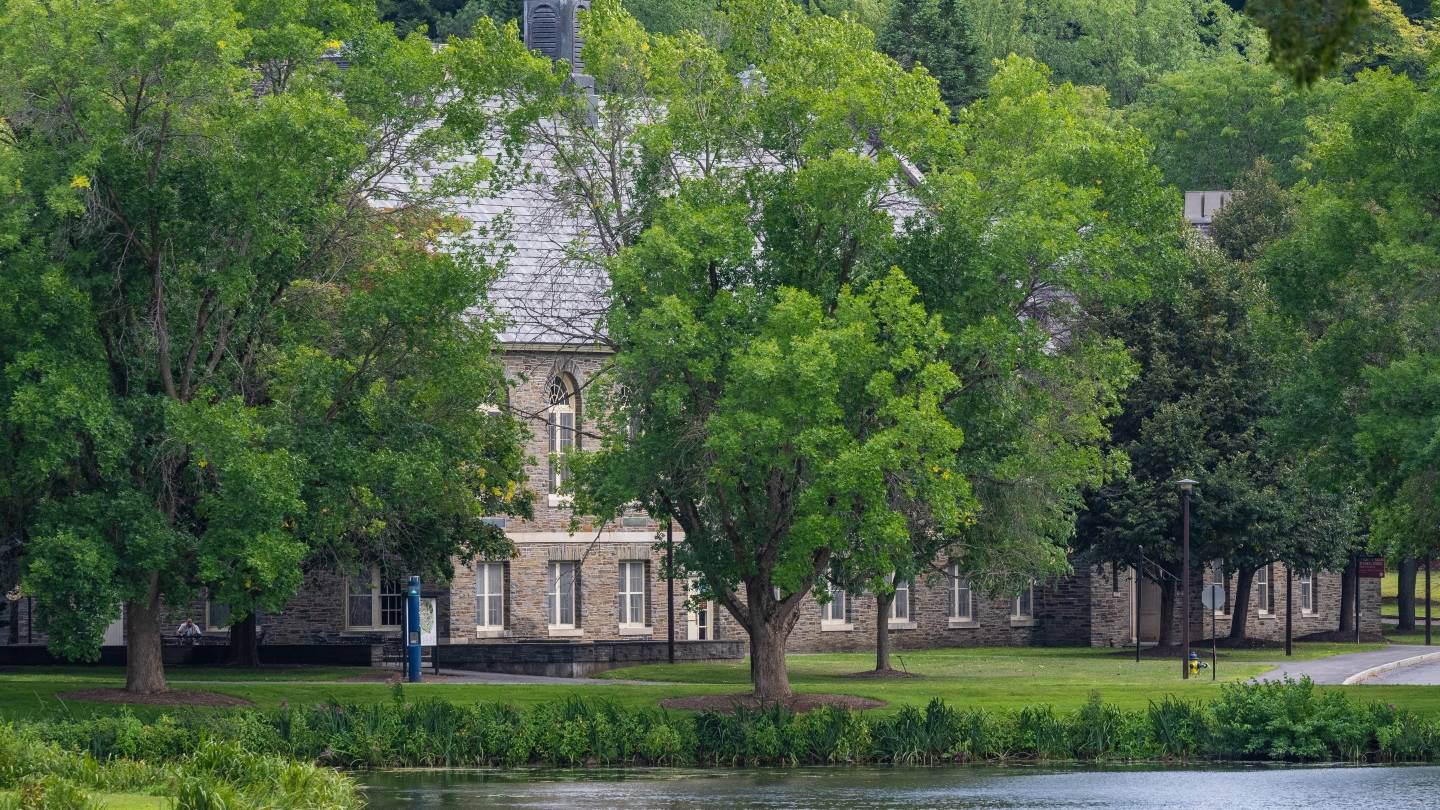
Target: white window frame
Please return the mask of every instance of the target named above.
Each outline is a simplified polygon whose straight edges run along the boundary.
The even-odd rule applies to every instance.
[[[1014,621],[1034,621],[1034,583],[1032,582],[1013,598],[1010,618]],[[1021,605],[1026,606],[1023,610]]]
[[[1315,575],[1311,573],[1297,575],[1300,586],[1300,606],[1302,615],[1313,615],[1318,612],[1316,602]]]
[[[1269,618],[1276,615],[1272,607],[1274,583],[1274,563],[1261,566],[1257,571],[1255,586],[1257,601],[1257,616]]]
[[[477,564],[475,569],[476,583],[475,593],[476,601],[476,634],[503,632],[507,623],[505,599],[506,583],[506,563],[498,561],[485,561]],[[498,571],[498,592],[491,575]],[[492,613],[498,612],[498,623]]]
[[[372,566],[369,572],[369,589],[371,624],[355,624],[351,622],[350,600],[364,595],[355,591],[353,587],[354,579],[347,577],[346,582],[344,608],[345,628],[353,630],[401,630],[404,621],[405,609],[405,585],[397,578],[391,579],[383,578],[379,566]],[[385,601],[387,597],[400,599],[399,622],[392,624],[384,624]],[[392,591],[384,591],[384,585],[393,583],[396,589]]]
[[[893,629],[912,629],[916,626],[913,615],[912,590],[912,583],[906,580],[898,579],[892,574],[888,579],[893,589],[887,618],[889,627]]]
[[[947,569],[949,586],[947,598],[947,618],[952,626],[975,625],[974,596],[967,577],[960,575],[959,563],[950,563]]]
[[[1225,575],[1222,561],[1213,561],[1206,567],[1212,584],[1218,585],[1224,590],[1224,604],[1221,610],[1215,612],[1216,617],[1229,617],[1232,612],[1232,594],[1230,588],[1229,577]]]
[[[560,630],[566,631],[577,630],[579,626],[576,579],[580,562],[572,560],[552,560],[547,567],[547,593],[549,597],[549,609],[546,618],[548,627],[551,631]],[[568,587],[570,599],[570,614],[568,623],[563,612],[563,598],[565,594],[565,582],[564,571],[568,568],[570,573]]]
[[[647,629],[647,616],[648,618],[646,560],[624,560],[619,563],[620,569],[619,586],[617,593],[620,603],[619,627],[623,630]]]
[[[850,608],[849,601],[852,597],[843,590],[832,585],[829,590],[830,601],[821,606],[821,630],[830,632],[854,630],[854,625],[849,619]]]
[[[715,611],[716,603],[710,600],[694,600],[693,595],[699,591],[698,579],[691,578],[686,581],[685,587],[686,593],[692,597],[687,600],[686,623],[686,639],[693,641],[708,641],[716,639]]]
[[[560,492],[568,483],[565,467],[565,457],[579,449],[580,414],[576,384],[568,374],[561,374],[552,379],[548,393],[550,404],[546,413],[549,468],[549,491],[547,501],[553,507],[569,502],[570,496]]]

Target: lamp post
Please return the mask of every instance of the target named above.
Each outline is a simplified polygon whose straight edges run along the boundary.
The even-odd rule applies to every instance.
[[[1193,488],[1198,482],[1187,478],[1178,482],[1182,492],[1183,502],[1182,563],[1182,679],[1189,679],[1190,635],[1190,509],[1191,495]]]

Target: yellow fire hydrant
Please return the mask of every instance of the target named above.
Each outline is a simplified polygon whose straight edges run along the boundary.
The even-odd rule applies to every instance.
[[[1192,676],[1198,674],[1200,667],[1200,661],[1197,653],[1193,651],[1190,652],[1188,662],[1189,672]]]

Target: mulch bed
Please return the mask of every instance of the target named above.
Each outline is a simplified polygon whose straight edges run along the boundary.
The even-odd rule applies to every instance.
[[[253,706],[251,701],[230,695],[203,691],[183,690],[171,690],[155,694],[137,694],[128,692],[122,688],[91,688],[60,693],[56,696],[64,700],[119,704],[184,707],[200,707],[223,708]]]
[[[664,699],[660,702],[661,708],[683,710],[710,711],[725,713],[733,712],[738,708],[757,709],[760,705],[754,694],[733,694],[729,695],[699,695]],[[834,706],[856,710],[876,708],[886,705],[884,701],[850,695],[830,694],[794,694],[784,702],[785,707],[794,712],[803,712],[827,706]]]

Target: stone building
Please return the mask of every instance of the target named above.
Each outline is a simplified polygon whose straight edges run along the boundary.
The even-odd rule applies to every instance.
[[[510,389],[508,407],[530,425],[527,477],[536,497],[533,519],[492,518],[514,543],[511,558],[455,565],[449,582],[425,584],[422,596],[436,600],[438,659],[449,666],[575,675],[631,661],[664,660],[673,631],[677,658],[736,658],[746,650],[744,631],[714,603],[691,604],[686,583],[664,578],[666,528],[640,512],[603,525],[573,516],[563,492],[564,455],[586,450],[588,390],[605,363],[603,341],[592,339],[606,283],[603,268],[572,248],[591,238],[587,219],[554,194],[552,153],[540,145],[526,154],[535,180],[462,206],[465,215],[482,226],[503,215],[509,222],[502,272],[492,291],[493,303],[506,321],[501,337]],[[1133,570],[1073,557],[1074,573],[1006,596],[980,593],[941,559],[934,573],[902,585],[886,620],[896,650],[959,646],[1065,645],[1122,646],[1159,635],[1159,588],[1148,581],[1137,595]],[[258,616],[262,658],[319,649],[330,661],[341,648],[365,657],[398,646],[404,613],[403,570],[365,572],[313,571],[283,611]],[[838,593],[827,604],[805,603],[789,643],[795,651],[865,651],[873,648],[877,617],[874,596]],[[553,58],[569,58],[576,88],[587,88],[574,12],[588,0],[525,0],[527,44]],[[1297,579],[1296,636],[1336,627],[1339,602],[1338,574]],[[1249,604],[1251,636],[1283,637],[1284,569],[1266,570]],[[170,609],[170,628],[189,616],[205,629],[198,649],[227,644],[228,609],[203,600]],[[0,645],[42,645],[23,599],[2,613],[11,620],[0,632]],[[1379,580],[1364,580],[1362,629],[1378,632]],[[1212,194],[1186,201],[1199,227],[1228,195]],[[1192,638],[1204,634],[1198,587],[1210,570],[1197,565]],[[1227,632],[1232,608],[1227,608],[1218,629]],[[124,644],[117,624],[107,642]]]

